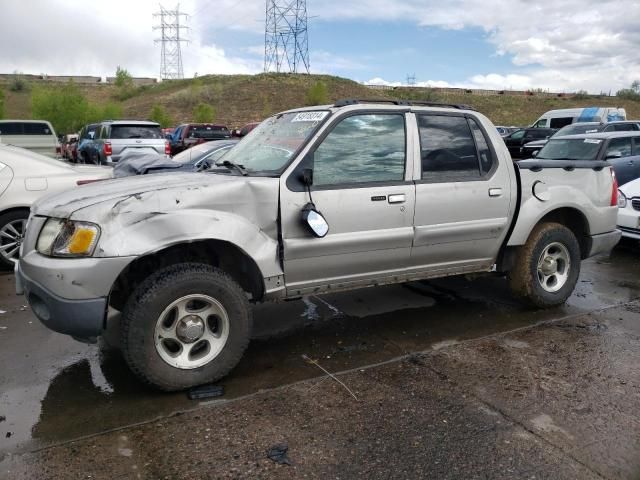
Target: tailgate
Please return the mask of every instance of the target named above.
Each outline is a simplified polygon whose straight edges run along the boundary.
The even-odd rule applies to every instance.
[[[146,153],[164,155],[165,151],[165,141],[161,139],[111,139],[112,153],[112,161],[117,161],[124,155],[131,153]]]

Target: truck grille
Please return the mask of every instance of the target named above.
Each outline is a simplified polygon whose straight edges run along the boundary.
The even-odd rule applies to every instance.
[[[632,201],[632,205],[634,209],[640,211],[640,199],[633,199]]]

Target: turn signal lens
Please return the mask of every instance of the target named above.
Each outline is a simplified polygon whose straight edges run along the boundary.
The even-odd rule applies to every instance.
[[[611,201],[610,206],[617,206],[618,204],[618,189],[619,185],[614,171],[612,167],[611,169],[611,173],[613,180],[612,190],[611,195]]]
[[[625,208],[627,205],[627,199],[625,195],[619,190],[618,189],[618,193],[617,204],[618,208]]]

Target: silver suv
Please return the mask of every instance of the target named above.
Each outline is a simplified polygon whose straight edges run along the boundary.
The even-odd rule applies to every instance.
[[[16,274],[18,292],[24,292],[36,316],[49,328],[80,338],[94,338],[104,331],[108,311],[121,311],[121,347],[128,364],[141,379],[163,390],[174,390],[217,380],[228,373],[240,359],[250,339],[252,324],[251,302],[288,299],[306,295],[468,273],[504,274],[515,297],[539,308],[564,303],[576,285],[582,259],[611,249],[621,237],[616,227],[618,190],[610,165],[605,161],[527,160],[515,165],[495,127],[481,114],[462,106],[395,102],[382,104],[349,100],[332,105],[287,111],[267,119],[204,173],[148,175],[96,183],[40,201],[32,210]],[[597,151],[601,140],[589,140],[583,148]]]
[[[95,130],[94,137],[85,148],[90,162],[98,164],[111,164],[116,163],[124,156],[131,153],[150,153],[165,156],[170,156],[170,148],[169,143],[162,134],[159,123],[147,121],[117,120],[119,121],[105,121],[100,123]]]

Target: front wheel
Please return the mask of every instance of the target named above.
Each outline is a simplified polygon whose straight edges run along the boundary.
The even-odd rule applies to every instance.
[[[13,268],[19,257],[19,251],[22,243],[26,228],[26,224],[29,216],[29,210],[15,210],[0,215],[0,262],[3,266]]]
[[[535,228],[524,246],[520,247],[514,268],[508,273],[509,286],[514,296],[534,306],[542,308],[555,306],[564,303],[573,292],[579,276],[581,256],[579,244],[573,232],[563,225],[556,223],[545,223],[539,225]]]
[[[204,264],[184,263],[166,267],[153,274],[137,287],[124,306],[121,325],[121,337],[123,354],[132,371],[145,382],[161,390],[175,391],[218,380],[227,374],[240,360],[249,342],[252,323],[251,309],[246,295],[236,282],[221,270]]]

